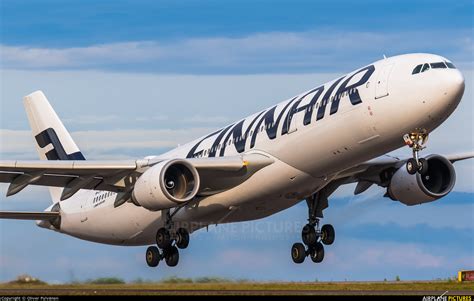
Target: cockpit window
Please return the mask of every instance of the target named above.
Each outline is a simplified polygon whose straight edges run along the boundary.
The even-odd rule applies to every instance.
[[[430,68],[429,64],[427,64],[425,63],[422,68],[421,72],[424,72],[430,69]]]
[[[456,69],[456,68],[453,63],[447,61],[445,62],[448,68],[452,69]]]
[[[434,63],[430,63],[430,65],[432,69],[443,68],[447,68],[444,62],[436,62]]]
[[[419,73],[422,67],[422,64],[418,65],[413,69],[412,74],[416,74]]]
[[[421,73],[429,70],[430,69],[444,69],[448,68],[452,69],[456,69],[456,68],[451,62],[445,61],[441,61],[443,62],[426,63],[417,65],[414,69],[413,68],[412,74],[417,74],[421,72]]]

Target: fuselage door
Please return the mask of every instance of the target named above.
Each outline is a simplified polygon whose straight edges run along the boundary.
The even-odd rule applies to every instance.
[[[389,80],[390,74],[393,68],[394,64],[387,64],[389,65],[385,65],[381,66],[381,70],[378,74],[378,76],[375,89],[375,99],[381,98],[389,95]]]

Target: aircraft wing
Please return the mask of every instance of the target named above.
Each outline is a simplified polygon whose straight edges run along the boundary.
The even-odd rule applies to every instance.
[[[46,161],[40,160],[35,161],[0,161],[0,182],[6,183],[10,183],[7,192],[7,197],[17,193],[29,185],[34,185],[60,187],[64,187],[69,193],[64,195],[63,200],[71,196],[80,189],[91,189],[104,190],[118,192],[122,191],[125,186],[118,182],[139,169],[148,162],[139,160],[135,161],[87,161],[83,160],[75,161],[50,160]]]
[[[78,190],[83,189],[99,190],[116,192],[120,194],[116,203],[120,204],[129,197],[137,178],[148,168],[164,160],[165,159],[146,159],[142,160],[116,161],[91,161],[87,160],[69,161],[40,160],[34,161],[0,161],[0,182],[10,183],[7,192],[7,196],[14,195],[29,185],[64,187],[61,200],[65,200],[75,194]],[[201,181],[201,189],[198,195],[210,195],[233,187],[243,182],[258,170],[272,163],[273,159],[261,154],[252,154],[240,156],[211,158],[196,158],[186,159],[198,170]]]
[[[387,187],[390,181],[390,173],[403,166],[409,158],[400,159],[400,158],[388,155],[386,155],[367,161],[352,167],[341,172],[321,190],[317,194],[320,204],[315,212],[318,217],[323,217],[323,210],[328,207],[328,199],[333,192],[341,185],[352,183],[357,183],[354,192],[355,195],[362,193],[375,184],[383,187]],[[452,163],[467,159],[474,158],[474,152],[470,152],[468,153],[455,154],[444,156]]]
[[[453,163],[457,161],[459,161],[467,159],[474,158],[474,152],[465,152],[467,153],[452,154],[445,157]]]
[[[368,161],[348,169],[339,174],[339,175],[335,181],[340,183],[340,185],[344,184],[357,182],[358,184],[353,194],[360,194],[369,188],[372,184],[376,184],[385,187],[386,185],[383,173],[391,169],[397,169],[404,165],[409,158],[399,159],[401,158],[385,155]],[[474,158],[474,152],[469,152],[465,153],[454,154],[443,156],[452,163],[467,159]]]

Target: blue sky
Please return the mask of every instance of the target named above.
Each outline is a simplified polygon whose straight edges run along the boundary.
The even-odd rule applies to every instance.
[[[473,97],[473,24],[474,6],[472,1],[237,1],[68,1],[0,1],[0,159],[37,159],[21,100],[23,96],[37,89],[43,90],[88,159],[129,159],[160,153],[238,119],[387,55],[411,52],[432,52],[446,56],[458,66],[466,78],[466,91],[459,108],[430,138],[428,153],[450,153],[474,150]],[[180,266],[168,269],[163,263],[157,270],[145,267],[143,247],[126,248],[89,243],[38,228],[32,222],[0,221],[0,281],[6,281],[22,273],[29,273],[47,280],[60,282],[104,276],[116,276],[131,280],[137,278],[158,279],[172,275],[185,277],[216,276],[262,280],[371,280],[394,279],[397,274],[403,279],[429,279],[451,277],[461,268],[474,268],[474,179],[474,164],[470,162],[456,163],[458,180],[454,192],[440,201],[415,207],[408,207],[382,197],[384,190],[375,187],[359,197],[352,196],[353,187],[343,187],[336,192],[325,214],[325,222],[334,224],[337,234],[336,243],[326,249],[326,260],[321,264],[294,265],[289,255],[290,245],[300,239],[300,230],[306,219],[306,209],[303,203],[261,221],[221,226],[193,234],[190,248],[182,252]],[[47,189],[31,187],[8,199],[4,197],[7,185],[0,185],[0,210],[42,210],[50,204]],[[395,151],[403,157],[409,154],[407,149]],[[465,139],[454,136],[462,129]]]
[[[2,59],[4,68],[63,70],[78,69],[160,73],[203,74],[299,73],[348,71],[382,56],[416,51],[441,52],[459,64],[472,66],[472,26],[473,6],[471,1],[362,1],[333,1],[329,2],[307,1],[69,1],[67,7],[60,1],[2,1]]]
[[[199,36],[212,37],[239,37],[255,33],[268,32],[292,32],[333,30],[354,31],[372,31],[386,33],[394,33],[414,30],[447,30],[456,31],[462,29],[471,30],[473,10],[471,1],[384,1],[305,1],[165,1],[80,1],[76,0],[68,1],[68,5],[63,5],[63,1],[7,1],[2,1],[3,21],[5,28],[3,35],[3,43],[14,45],[56,46],[60,47],[79,46],[125,41],[157,40],[166,41]]]

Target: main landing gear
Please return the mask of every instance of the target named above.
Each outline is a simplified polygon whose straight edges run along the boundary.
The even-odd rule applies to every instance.
[[[419,152],[425,148],[426,143],[428,139],[428,134],[426,130],[422,129],[418,129],[410,134],[405,134],[403,137],[405,144],[409,146],[412,149],[413,157],[407,160],[406,167],[408,173],[413,175],[417,173],[417,172],[422,175],[426,174],[428,170],[428,162],[423,158],[419,158]]]
[[[157,232],[156,237],[156,242],[157,246],[149,246],[146,252],[146,261],[149,267],[157,267],[159,263],[163,258],[168,266],[173,267],[177,265],[179,261],[179,253],[178,249],[184,249],[188,247],[190,239],[189,236],[189,232],[183,228],[179,228],[174,232],[171,231],[172,227],[172,217],[168,209],[166,213],[165,227],[160,228]]]
[[[308,224],[303,227],[302,232],[302,239],[303,243],[294,243],[291,249],[291,254],[292,258],[295,263],[302,263],[308,255],[314,263],[318,263],[322,262],[324,257],[324,245],[331,245],[335,239],[335,231],[332,225],[328,224],[324,225],[319,229],[319,217],[322,217],[322,207],[324,206],[322,202],[319,193],[316,194],[307,199],[308,209],[309,213]]]

